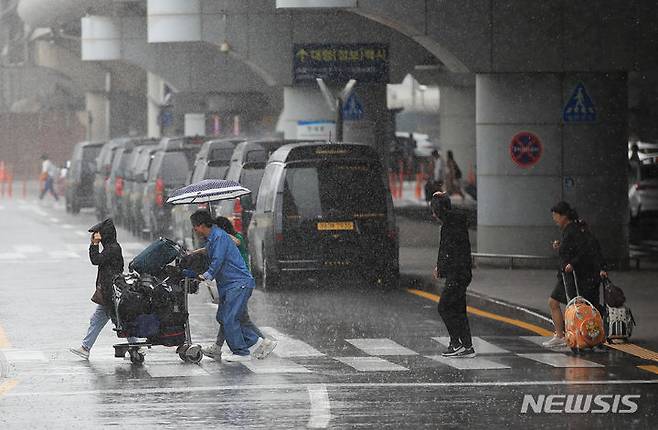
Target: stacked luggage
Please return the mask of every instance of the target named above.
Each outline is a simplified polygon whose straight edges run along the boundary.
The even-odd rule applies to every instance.
[[[123,357],[129,351],[132,363],[141,363],[144,359],[139,347],[150,347],[154,345],[176,346],[178,355],[185,361],[198,363],[202,357],[200,346],[191,344],[187,295],[198,292],[198,281],[183,277],[182,270],[188,268],[195,269],[201,274],[207,267],[207,259],[203,254],[187,255],[182,247],[167,238],[160,238],[152,243],[131,261],[129,268],[130,274],[116,276],[113,286],[113,303],[111,315],[118,337],[123,338],[131,337],[146,338],[146,342],[134,343],[125,343],[114,345],[116,357]]]

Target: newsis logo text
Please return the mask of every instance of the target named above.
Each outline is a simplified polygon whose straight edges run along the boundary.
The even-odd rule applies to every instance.
[[[642,396],[628,394],[624,395],[618,394],[585,394],[549,395],[533,395],[525,394],[523,400],[521,410],[522,414],[532,413],[539,414],[543,413],[550,414],[585,414],[589,413],[594,414],[605,414],[609,413],[618,414],[632,414],[638,411],[638,405],[637,401]]]

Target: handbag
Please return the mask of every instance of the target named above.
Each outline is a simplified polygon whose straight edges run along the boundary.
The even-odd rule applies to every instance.
[[[91,298],[91,301],[99,305],[103,305],[105,304],[102,290],[100,287],[96,287],[95,291]]]
[[[606,304],[610,306],[615,308],[623,306],[626,300],[625,296],[622,289],[615,285],[607,278],[603,280],[604,292],[604,300]]]

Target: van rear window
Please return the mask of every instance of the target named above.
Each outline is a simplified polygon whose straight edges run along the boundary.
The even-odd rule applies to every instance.
[[[161,176],[166,184],[183,184],[187,181],[189,173],[193,166],[195,156],[195,152],[187,151],[170,151],[172,152],[165,152],[160,171]]]
[[[372,215],[386,215],[386,192],[381,174],[381,167],[377,164],[362,162],[343,162],[339,163],[335,162],[322,162],[286,167],[283,207],[284,216],[305,219],[344,217],[356,217],[367,214]]]

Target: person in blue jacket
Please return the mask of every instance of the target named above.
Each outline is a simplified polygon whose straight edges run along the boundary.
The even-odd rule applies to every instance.
[[[255,287],[255,282],[242,257],[237,247],[227,233],[216,225],[209,212],[205,210],[198,210],[191,215],[190,219],[194,230],[199,238],[206,241],[205,247],[210,261],[208,270],[197,277],[202,280],[207,280],[215,279],[217,285],[220,302],[217,315],[217,321],[222,324],[226,341],[232,353],[221,358],[225,361],[230,362],[251,361],[251,351],[259,348],[263,340],[248,326],[241,324],[240,318]]]

